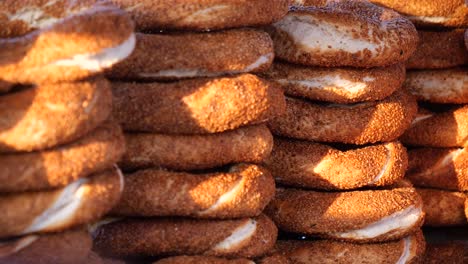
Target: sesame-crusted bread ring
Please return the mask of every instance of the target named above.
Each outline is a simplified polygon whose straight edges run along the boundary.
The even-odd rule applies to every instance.
[[[463,147],[467,144],[468,138],[468,105],[466,105],[439,112],[432,112],[422,107],[417,117],[413,121],[410,128],[399,138],[404,144],[412,146],[437,147]]]
[[[408,169],[406,177],[416,186],[458,191],[468,191],[468,150],[465,148],[416,148],[408,151],[409,163]]]
[[[183,254],[213,256],[233,258],[246,258],[261,257],[273,248],[277,235],[277,228],[269,218],[262,214],[258,217],[252,218],[244,218],[229,220],[196,220],[184,218],[177,218],[131,219],[116,221],[98,227],[94,234],[94,247],[100,254],[115,257],[177,255]]]
[[[312,66],[333,67],[346,66],[370,68],[390,65],[405,62],[416,49],[418,38],[417,32],[413,24],[407,19],[392,10],[380,7],[365,1],[340,0],[342,1],[331,1],[322,7],[306,6],[294,6],[290,8],[290,12],[281,20],[275,23],[270,31],[275,47],[276,57],[289,62]]]
[[[320,192],[291,189],[278,189],[275,198],[267,207],[265,213],[272,218],[280,230],[296,233],[314,235],[321,237],[359,243],[380,242],[399,239],[415,232],[422,225],[424,214],[422,210],[422,201],[413,187],[403,187],[389,190],[370,190],[343,192]]]
[[[342,151],[326,145],[305,141],[275,138],[272,155],[264,162],[266,166],[279,184],[303,188],[331,190],[343,190],[354,189],[369,186],[387,186],[395,183],[404,177],[408,162],[406,151],[404,147],[398,142],[394,142],[364,147]]]
[[[423,232],[419,231],[415,233],[399,240],[372,244],[360,244],[345,242],[326,240],[309,241],[287,240],[279,240],[275,246],[274,254],[266,258],[262,259],[261,264],[270,264],[269,260],[284,258],[286,262],[278,262],[278,264],[321,264],[325,263],[348,264],[379,263],[417,264],[424,257],[425,243]]]
[[[0,2],[0,81],[31,84],[36,83],[70,81],[84,78],[97,73],[107,68],[129,56],[135,45],[135,38],[133,32],[133,23],[128,15],[106,1],[96,0],[82,0],[78,1],[68,0],[5,0]]]
[[[405,67],[401,64],[386,67],[366,69],[344,68],[331,68],[309,67],[277,62],[275,62],[268,72],[265,73],[265,77],[281,85],[287,95],[296,96],[313,100],[324,101],[336,103],[353,103],[365,101],[370,101],[381,100],[389,96],[401,87],[405,79]]]
[[[119,161],[125,150],[125,141],[120,127],[115,122],[107,122],[94,130],[82,138],[69,144],[42,151],[26,153],[4,154],[0,155],[0,164],[2,164],[2,173],[0,173],[0,192],[36,191],[66,186],[74,181],[100,171],[110,168]]]
[[[4,240],[0,240],[0,263],[19,264],[49,264],[53,263],[68,264],[85,263],[87,256],[91,251],[92,243],[91,237],[87,231],[82,229],[76,229],[59,233],[35,235],[29,235],[21,237]]]
[[[267,70],[273,62],[274,52],[272,40],[267,33],[256,29],[235,29],[223,31],[202,33],[147,34],[136,33],[137,43],[133,54],[107,72],[108,77],[114,79],[137,80],[169,80],[200,77],[213,77],[252,72],[261,72]]]
[[[285,100],[282,90],[275,84],[251,74],[244,74],[229,77],[186,80],[169,83],[124,83],[120,82],[112,83],[114,102],[113,115],[115,119],[121,123],[125,131],[138,131],[185,134],[200,134],[220,132],[237,128],[244,125],[261,123],[285,112]]]
[[[164,0],[110,0],[115,4],[130,13],[136,24],[137,30],[141,31],[148,30],[192,30],[201,31],[240,27],[267,25],[278,20],[287,13],[289,0],[205,0],[202,1],[184,0],[169,1]]]
[[[219,133],[203,135],[178,135],[143,133],[126,133],[127,150],[119,165],[125,170],[130,170],[154,167],[162,167],[177,170],[188,170],[207,169],[239,162],[261,163],[271,152],[273,145],[273,138],[268,128],[264,125],[258,125],[239,128],[235,130]]]
[[[321,104],[303,100],[287,97],[287,107],[286,114],[277,117],[269,121],[268,124],[273,134],[287,137],[320,142],[337,142],[360,145],[369,143],[393,141],[401,135],[409,126],[417,111],[417,104],[415,98],[403,89],[397,91],[391,96],[380,101],[368,102],[347,105],[327,104]]]
[[[431,69],[446,68],[465,65],[468,65],[468,52],[464,44],[464,29],[453,29],[455,30],[443,31],[434,31],[418,30],[420,41],[415,53],[410,57],[406,64],[407,69]]]
[[[456,104],[468,104],[468,68],[449,68],[451,69],[427,70],[407,71],[407,78],[405,81],[405,87],[421,101],[425,101],[433,103]]]
[[[251,260],[250,260],[242,258],[231,259],[215,257],[205,256],[178,256],[174,257],[171,257],[163,259],[160,260],[153,263],[154,264],[201,264],[199,263],[208,264],[254,264],[256,263]]]
[[[224,219],[231,218],[251,217],[258,216],[273,197],[275,192],[275,184],[272,176],[267,170],[256,165],[244,164],[238,164],[230,167],[226,172],[198,173],[173,172],[160,169],[141,170],[134,173],[125,175],[125,187],[120,201],[112,211],[111,215],[132,216],[187,216],[197,218]]]
[[[465,202],[467,198],[466,194],[459,192],[454,192],[441,190],[431,189],[417,188],[417,192],[421,197],[423,201],[423,210],[425,213],[425,217],[424,226],[453,226],[468,225],[468,221],[465,215]]]
[[[468,3],[464,0],[408,0],[404,1],[396,0],[370,0],[370,1],[395,10],[406,16],[419,27],[468,27]]]
[[[86,224],[97,220],[110,210],[117,203],[120,198],[123,187],[123,177],[118,167],[96,174],[89,178],[82,178],[70,184],[63,188],[49,191],[5,194],[0,194],[0,209],[2,213],[0,220],[0,238],[9,237],[34,233],[53,232],[61,231],[71,227]]]
[[[85,135],[94,129],[110,116],[112,108],[112,95],[109,82],[102,78],[73,83],[45,84],[0,96],[0,153],[40,150],[71,142]]]

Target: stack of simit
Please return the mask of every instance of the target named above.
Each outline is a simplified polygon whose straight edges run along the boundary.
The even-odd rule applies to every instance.
[[[126,13],[107,2],[87,0],[81,1],[57,1],[8,0],[0,2],[0,176],[0,263],[84,263],[91,251],[91,238],[86,228],[80,226],[96,221],[118,202],[123,188],[123,178],[116,164],[124,152],[124,136],[118,124],[109,120],[112,110],[112,97],[110,84],[100,73],[129,55],[134,47],[133,23]]]
[[[114,81],[112,85],[115,104],[113,115],[124,127],[127,149],[121,164],[125,172],[125,189],[121,200],[111,213],[118,218],[103,223],[96,229],[94,245],[100,254],[112,257],[148,257],[152,259],[168,256],[187,255],[181,257],[186,261],[207,261],[211,258],[223,257],[234,258],[253,258],[262,256],[274,246],[277,234],[275,224],[261,212],[274,195],[275,187],[274,181],[268,170],[258,165],[271,153],[273,138],[264,122],[284,112],[285,102],[283,93],[277,85],[254,75],[265,71],[270,67],[274,57],[273,42],[266,32],[251,27],[272,24],[287,13],[288,0],[266,1],[124,1],[114,0],[116,4],[130,12],[137,24],[137,29],[145,33],[137,33],[137,43],[134,54],[107,73]]]

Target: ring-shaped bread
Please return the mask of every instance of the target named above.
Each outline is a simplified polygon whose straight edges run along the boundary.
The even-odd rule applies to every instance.
[[[232,165],[226,172],[197,173],[173,172],[161,169],[153,169],[141,170],[134,173],[125,175],[125,187],[120,201],[112,211],[111,215],[144,217],[165,216],[181,216],[197,218],[218,219],[227,219],[258,216],[273,197],[275,192],[275,184],[272,176],[267,170],[257,165],[245,164]]]
[[[210,0],[206,1],[180,0],[168,2],[167,0],[110,0],[115,4],[130,13],[136,24],[137,31],[156,30],[186,30],[203,31],[252,26],[268,25],[284,16],[288,10],[289,0],[257,0],[253,1],[249,0]]]
[[[267,207],[265,213],[272,218],[280,230],[296,233],[314,235],[325,238],[361,243],[390,241],[403,238],[419,230],[424,218],[422,201],[413,187],[402,187],[389,190],[368,190],[344,192],[321,192],[292,189],[278,189],[275,198]]]
[[[119,164],[124,170],[132,170],[144,168],[158,167],[162,167],[174,170],[191,170],[208,169],[218,167],[229,164],[242,162],[259,163],[266,159],[271,152],[273,145],[273,137],[268,128],[264,125],[257,125],[253,126],[242,127],[234,130],[220,133],[201,135],[179,135],[144,133],[128,133],[125,135],[127,148],[126,152]]]
[[[406,64],[407,69],[434,69],[447,68],[465,65],[468,65],[468,52],[464,44],[464,29],[453,29],[455,30],[441,31],[436,31],[418,30],[420,41],[415,53],[410,57]]]
[[[173,134],[202,134],[220,132],[237,128],[244,125],[261,123],[283,113],[285,109],[285,100],[282,90],[276,84],[251,74],[243,74],[228,77],[185,80],[169,83],[128,83],[118,82],[112,83],[114,100],[113,117],[122,124],[124,131],[155,132]]]
[[[111,167],[120,160],[125,150],[125,140],[120,127],[114,122],[106,122],[85,136],[72,143],[65,145],[42,151],[24,153],[4,154],[0,155],[0,164],[2,164],[2,172],[0,175],[0,193],[5,192],[38,191],[66,186],[72,182]]]
[[[409,161],[408,170],[405,177],[410,180],[415,186],[457,191],[468,191],[468,150],[465,148],[416,148],[408,151]]]
[[[265,161],[265,165],[275,178],[276,182],[284,185],[311,189],[334,190],[347,190],[370,186],[374,187],[391,185],[405,177],[408,161],[406,150],[403,145],[398,142],[393,142],[369,146],[342,151],[327,145],[306,141],[275,138],[273,150],[269,158]]]
[[[411,125],[400,138],[403,143],[410,146],[439,147],[445,148],[452,147],[463,147],[467,144],[468,138],[468,105],[463,105],[440,112],[432,112],[424,108],[420,108],[419,113],[413,121]]]
[[[271,68],[263,75],[267,78],[279,84],[284,90],[286,95],[295,96],[312,100],[322,101],[345,104],[366,101],[372,101],[381,100],[389,96],[403,85],[405,78],[405,68],[403,64],[394,65],[387,67],[373,68],[369,69],[339,68],[310,67],[278,62],[275,62]]]
[[[269,35],[262,30],[245,28],[220,31],[200,33],[189,32],[185,33],[159,34],[150,34],[136,33],[137,42],[134,52],[125,60],[115,65],[112,69],[108,70],[107,76],[112,79],[127,80],[172,80],[203,77],[214,77],[253,72],[264,72],[271,66],[274,56],[273,44]]]
[[[347,105],[335,104],[324,104],[287,97],[287,105],[286,114],[274,118],[267,123],[273,134],[293,138],[319,142],[336,142],[361,145],[362,144],[393,141],[401,135],[410,125],[417,111],[417,103],[414,97],[405,90],[401,89],[390,96],[380,101],[368,102]]]
[[[73,83],[45,84],[0,96],[0,153],[40,150],[71,142],[87,134],[108,118],[112,110],[112,95],[109,82],[102,78]]]
[[[332,67],[348,66],[364,68],[387,66],[404,62],[412,55],[416,48],[418,41],[417,31],[410,21],[392,10],[375,5],[366,1],[339,0],[327,2],[325,6],[294,6],[290,8],[290,12],[282,19],[274,24],[270,31],[275,47],[275,54],[278,58],[289,62],[311,66]]]
[[[245,218],[226,220],[196,220],[185,218],[151,218],[127,219],[115,221],[98,227],[94,234],[94,247],[101,254],[113,257],[176,255],[184,254],[226,257],[231,258],[253,258],[262,256],[272,249],[277,237],[277,229],[273,222],[263,214],[254,218]]]
[[[317,264],[326,263],[347,264],[378,263],[397,263],[401,264],[412,263],[417,263],[424,258],[425,244],[423,233],[420,231],[399,240],[372,244],[360,244],[345,242],[326,240],[307,241],[293,240],[279,240],[275,246],[274,253],[261,261],[260,264],[290,264],[294,263],[301,264]]]
[[[424,101],[433,103],[452,104],[468,104],[468,68],[449,68],[451,69],[429,70],[424,70],[408,71],[406,80],[405,81],[405,86],[412,94],[416,96],[419,101]]]
[[[51,234],[35,234],[4,240],[0,240],[0,263],[28,264],[46,264],[55,263],[68,264],[85,263],[87,257],[92,248],[92,240],[88,232],[82,229],[75,229]]]
[[[59,1],[47,0],[5,0],[0,2],[0,70],[1,74],[0,81],[29,84],[34,83],[47,83],[78,80],[98,73],[122,60],[131,54],[135,45],[134,26],[128,14],[106,1],[98,0],[63,0]]]
[[[49,191],[32,192],[28,192],[5,194],[0,195],[0,208],[3,213],[0,222],[0,237],[3,238],[29,234],[33,233],[56,232],[65,230],[72,227],[89,223],[96,221],[113,208],[120,198],[123,187],[123,176],[118,168],[116,167],[105,171],[97,173],[88,178],[82,178],[62,188]]]

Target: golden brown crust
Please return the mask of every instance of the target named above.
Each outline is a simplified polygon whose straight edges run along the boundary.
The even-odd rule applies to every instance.
[[[4,216],[0,219],[0,238],[39,232],[52,232],[64,230],[71,227],[88,223],[97,220],[110,210],[117,203],[120,198],[122,186],[120,173],[117,168],[99,173],[88,179],[82,179],[64,188],[51,191],[35,192],[28,192],[12,194],[5,194],[0,196],[0,208]]]
[[[433,113],[423,108],[424,113],[421,113],[421,119],[415,119],[409,129],[405,131],[400,140],[405,144],[413,146],[438,147],[462,147],[466,144],[468,137],[468,124],[467,120],[468,116],[468,105],[465,105],[446,111],[438,113]]]
[[[468,220],[468,197],[465,201],[465,215]]]
[[[448,226],[467,225],[468,222],[464,212],[465,208],[466,194],[459,192],[454,192],[430,189],[417,188],[417,193],[421,196],[424,205],[423,209],[426,215],[424,225],[427,226]]]
[[[359,244],[326,240],[310,241],[278,241],[275,247],[276,253],[271,256],[276,257],[281,257],[287,259],[282,264],[286,263],[305,264],[327,264],[336,263],[343,264],[374,263],[391,264],[398,263],[405,253],[405,249],[409,249],[408,259],[404,263],[416,263],[424,257],[425,242],[422,232],[420,230],[414,234],[400,240],[381,243],[369,244]],[[265,258],[261,263],[268,264]]]
[[[324,192],[304,191],[292,189],[277,189],[276,196],[268,206],[265,211],[277,225],[279,229],[289,232],[310,234],[322,237],[355,242],[359,243],[387,241],[401,238],[411,234],[421,226],[423,218],[422,213],[416,215],[418,219],[407,226],[378,233],[366,237],[358,235],[354,236],[343,236],[341,233],[364,228],[393,214],[413,208],[417,210],[422,207],[422,201],[413,188],[406,187],[389,190],[374,190],[343,192]]]
[[[52,147],[73,141],[87,134],[109,117],[112,107],[112,97],[109,83],[104,79],[99,78],[94,80],[75,83],[65,83],[54,85],[43,85],[3,96],[0,97],[0,153],[39,150]]]
[[[142,216],[188,216],[198,218],[220,219],[258,216],[273,197],[275,192],[275,183],[270,173],[265,169],[256,165],[241,164],[232,166],[228,172],[209,173],[201,174],[171,172],[160,169],[151,169],[138,171],[125,177],[125,187],[120,201],[112,211],[113,215]]]
[[[408,151],[409,161],[408,170],[406,176],[413,184],[417,186],[459,191],[468,191],[468,151],[464,148],[419,148]]]
[[[37,152],[0,155],[0,164],[2,164],[2,172],[0,175],[0,192],[12,192],[41,190],[62,187],[74,181],[111,167],[120,160],[125,150],[125,140],[120,127],[114,122],[107,122],[94,130],[84,137],[68,145],[61,146],[53,149]]]
[[[252,261],[247,259],[229,259],[216,257],[204,256],[175,256],[177,257],[172,257],[163,259],[155,262],[152,264],[256,264]]]
[[[13,37],[0,40],[0,80],[15,83],[47,83],[82,79],[95,74],[102,69],[111,65],[102,65],[96,70],[84,67],[60,65],[53,64],[60,60],[73,58],[77,55],[94,54],[101,52],[106,49],[118,46],[133,36],[133,23],[128,15],[105,1],[90,0],[78,1],[68,0],[64,1],[28,0],[8,0],[0,2],[0,37]],[[19,18],[15,20],[9,20],[13,17]],[[25,20],[33,24],[28,25]]]
[[[12,264],[43,264],[58,263],[69,264],[84,263],[88,254],[91,250],[92,243],[91,238],[88,232],[84,230],[79,229],[77,230],[72,230],[61,233],[57,233],[44,235],[32,235],[4,241],[0,241],[0,262]]]
[[[249,258],[262,256],[271,249],[276,241],[277,230],[273,222],[267,216],[261,215],[256,218],[246,218],[234,220],[196,220],[176,218],[135,219],[116,222],[101,226],[95,233],[94,247],[101,253],[112,256],[143,256],[176,255],[180,254],[214,256],[233,258],[243,257]],[[232,235],[234,231],[255,223],[256,229],[243,239],[229,247],[221,248],[219,244]]]
[[[384,99],[400,88],[405,80],[405,69],[402,64],[386,67],[366,69],[342,68],[330,68],[308,67],[284,63],[276,62],[264,76],[279,84],[288,95],[301,97],[309,99],[337,103],[353,103],[365,101],[372,101]]]
[[[464,104],[468,103],[468,68],[450,68],[452,69],[432,70],[428,70],[408,71],[405,85],[412,94],[416,96],[419,101],[425,101],[433,103],[456,104]]]
[[[446,243],[437,243],[439,244],[428,243],[425,255],[424,262],[426,264],[446,264],[461,263],[459,264],[465,263],[465,253],[468,252],[464,243],[460,242],[448,242]]]
[[[139,0],[113,0],[111,1],[129,12],[136,23],[138,30],[163,30],[167,29],[176,30],[193,30],[200,31],[250,26],[266,25],[278,20],[287,13],[289,0],[258,0],[254,1],[246,0],[206,0],[200,1],[180,0],[168,2],[164,0],[141,1]]]
[[[393,0],[369,0],[372,2],[391,8],[400,13],[404,14],[414,23],[419,27],[468,27],[468,5],[465,0],[409,0],[405,1]]]
[[[273,153],[265,162],[266,166],[271,172],[277,182],[285,185],[303,188],[321,189],[328,190],[343,190],[354,189],[367,186],[387,186],[395,183],[404,177],[408,162],[406,150],[399,142],[394,142],[343,151],[338,150],[326,145],[304,141],[299,141],[275,138]]]
[[[286,98],[287,109],[285,114],[271,120],[268,124],[273,134],[294,138],[322,142],[339,142],[359,145],[369,143],[393,141],[401,135],[408,128],[416,113],[417,109],[416,99],[404,90],[399,90],[389,97],[381,101],[360,103],[352,105],[319,104],[292,98]]]
[[[137,33],[137,43],[134,51],[130,57],[113,67],[108,73],[109,78],[133,80],[137,79],[154,80],[168,80],[198,77],[213,77],[230,74],[235,74],[251,72],[263,72],[269,68],[273,60],[274,55],[273,44],[269,35],[265,32],[253,29],[234,29],[219,32],[201,33],[151,34]]]
[[[315,66],[334,67],[345,66],[362,67],[367,68],[392,65],[406,61],[415,50],[418,40],[416,29],[411,22],[394,11],[371,4],[366,1],[359,1],[344,0],[340,1],[331,1],[321,7],[306,7],[296,6],[291,8],[289,13],[281,20],[275,23],[270,31],[275,47],[276,57],[294,63]]]
[[[243,74],[237,76],[229,77],[186,80],[170,83],[113,83],[114,103],[113,115],[122,125],[125,131],[137,131],[191,134],[220,132],[237,128],[244,125],[260,123],[283,113],[285,109],[285,100],[282,90],[275,84],[250,74]]]
[[[273,138],[268,128],[264,125],[259,125],[239,128],[235,130],[220,133],[204,135],[182,135],[131,133],[126,135],[127,150],[120,164],[124,170],[132,170],[140,168],[161,167],[177,170],[184,170],[207,169],[233,163],[242,162],[260,163],[270,155],[273,145]]]
[[[432,69],[453,67],[468,64],[468,53],[464,44],[464,29],[455,29],[448,31],[424,31],[422,30],[418,31],[420,42],[414,54],[409,59],[406,64],[407,69]]]

